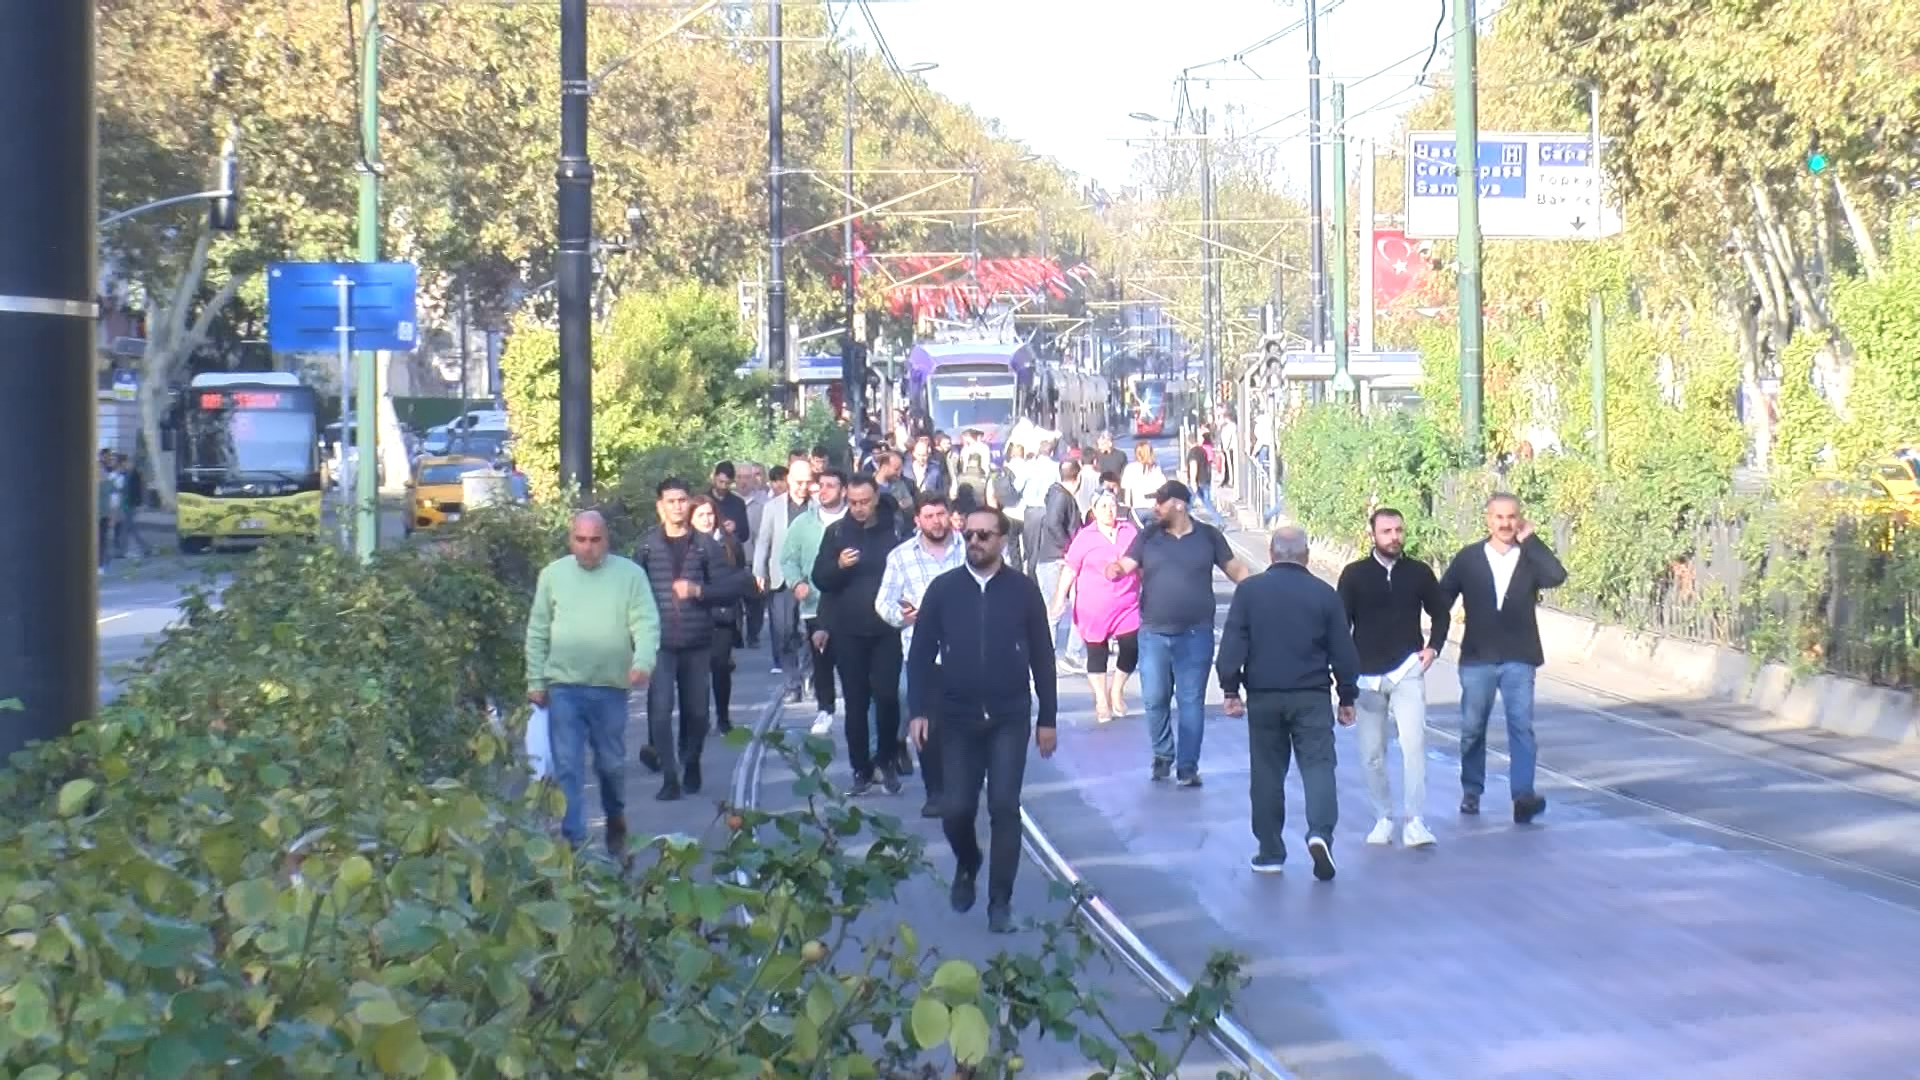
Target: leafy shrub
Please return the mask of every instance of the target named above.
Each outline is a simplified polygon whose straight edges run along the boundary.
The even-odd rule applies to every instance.
[[[553,517],[514,510],[481,512],[433,546],[383,553],[367,566],[321,547],[271,546],[239,573],[218,604],[197,596],[117,702],[65,739],[17,754],[0,783],[0,1067],[28,1080],[73,1076],[735,1077],[909,1077],[924,1061],[965,1063],[977,1077],[1008,1075],[1024,1034],[1075,1037],[1106,1076],[1165,1076],[1173,1064],[1145,1036],[1093,1029],[1105,1016],[1078,976],[1095,946],[1077,931],[1053,926],[1043,955],[997,956],[983,969],[921,950],[908,926],[858,942],[849,931],[861,912],[926,866],[918,842],[896,823],[826,794],[827,740],[774,748],[794,756],[807,806],[785,814],[725,810],[719,845],[665,837],[631,870],[573,852],[549,831],[558,795],[543,784],[514,797],[517,735],[489,723],[484,703],[520,699],[518,638],[530,573],[552,553]],[[1168,1021],[1189,1043],[1231,998],[1238,968],[1224,957]]]

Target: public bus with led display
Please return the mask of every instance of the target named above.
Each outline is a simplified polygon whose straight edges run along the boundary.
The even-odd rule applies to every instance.
[[[176,417],[176,463],[178,535],[182,551],[197,552],[221,542],[287,536],[314,538],[320,533],[322,504],[316,394],[289,373],[209,373],[196,376],[179,400]]]

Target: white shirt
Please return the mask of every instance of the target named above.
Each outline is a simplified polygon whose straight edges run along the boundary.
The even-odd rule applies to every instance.
[[[993,574],[983,574],[969,562],[965,563],[968,572],[976,581],[983,593],[994,576],[998,574],[998,567]]]
[[[1521,555],[1521,546],[1516,542],[1503,553],[1498,550],[1491,540],[1483,546],[1492,573],[1496,596],[1496,610],[1503,609],[1506,597]]]

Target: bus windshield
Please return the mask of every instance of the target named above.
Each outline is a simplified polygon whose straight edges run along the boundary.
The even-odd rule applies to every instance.
[[[187,413],[187,468],[220,471],[230,474],[266,473],[288,478],[307,478],[316,472],[316,421],[311,411],[279,410],[193,409]]]
[[[1015,380],[1012,375],[1000,376],[972,376],[951,380],[932,379],[929,386],[929,405],[930,419],[936,429],[952,432],[980,426],[1010,426],[1013,420],[1015,401]]]

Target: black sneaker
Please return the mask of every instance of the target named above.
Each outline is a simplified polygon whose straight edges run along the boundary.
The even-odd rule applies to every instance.
[[[686,761],[683,766],[682,786],[686,794],[697,794],[701,791],[703,779],[701,765],[699,759],[695,758]]]
[[[869,776],[855,776],[846,793],[848,797],[855,798],[866,796],[872,793],[874,786],[874,779]]]
[[[913,758],[910,749],[903,744],[898,751],[897,762],[897,771],[900,776],[912,776],[914,772]]]
[[[1258,874],[1278,874],[1283,871],[1285,856],[1261,853],[1257,853],[1249,861],[1249,866],[1252,871]]]
[[[718,733],[724,736],[733,731],[733,725],[730,718],[722,717],[717,721],[716,728]]]
[[[650,771],[657,773],[662,772],[662,765],[658,754],[650,744],[642,747],[638,755],[638,761]]]
[[[608,850],[616,859],[625,857],[629,831],[626,823],[623,817],[615,817],[607,819],[605,837]]]
[[[882,766],[879,770],[879,784],[888,795],[899,795],[902,790],[902,784],[896,771],[892,767]]]
[[[920,813],[922,818],[931,819],[939,819],[943,817],[943,812],[938,800],[931,797],[922,806]]]
[[[1518,824],[1529,824],[1540,814],[1545,811],[1547,804],[1545,797],[1535,794],[1514,799],[1513,807],[1513,820]]]
[[[1480,811],[1480,795],[1473,793],[1468,793],[1463,795],[1459,808],[1459,813],[1466,815],[1478,815]]]
[[[1188,769],[1180,771],[1176,780],[1176,785],[1182,787],[1198,787],[1202,785],[1202,781],[1197,769]]]
[[[956,913],[965,913],[971,910],[977,899],[976,870],[957,870],[950,889],[950,905]]]
[[[1172,759],[1166,758],[1154,757],[1152,765],[1151,780],[1156,782],[1168,780],[1172,773]]]
[[[1336,876],[1336,868],[1328,842],[1321,837],[1310,837],[1308,841],[1308,850],[1313,862],[1313,870],[1315,878],[1321,881],[1330,881]]]
[[[1002,902],[991,902],[988,907],[988,928],[991,933],[1000,934],[1008,934],[1014,932],[1014,927],[1012,923],[1009,904]]]
[[[684,793],[681,784],[669,782],[662,786],[656,794],[656,800],[665,802],[678,800],[682,798]]]

